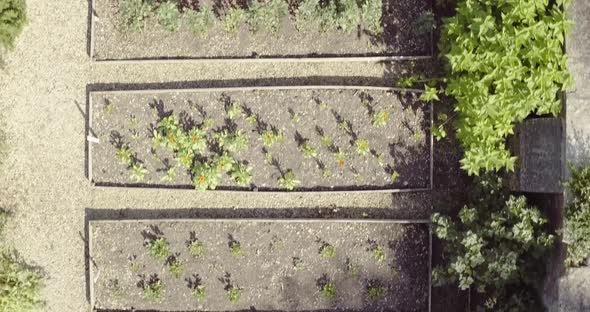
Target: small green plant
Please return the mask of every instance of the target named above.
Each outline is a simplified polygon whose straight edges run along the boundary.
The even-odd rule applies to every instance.
[[[419,100],[427,102],[437,100],[435,101],[440,101],[439,97],[438,96],[438,91],[435,87],[431,87],[427,85],[425,85],[425,92],[420,95]]]
[[[256,125],[258,123],[258,119],[256,115],[252,114],[250,115],[245,118],[247,122],[251,124],[252,125]]]
[[[222,132],[214,134],[218,142],[220,147],[232,153],[234,153],[247,148],[249,143],[248,139],[244,134],[242,130],[238,130],[234,132],[229,132],[225,128]]]
[[[233,157],[232,157],[227,153],[223,153],[223,154],[215,156],[213,162],[218,170],[222,172],[229,172],[233,169],[235,165],[235,161]]]
[[[151,14],[153,7],[147,1],[141,0],[119,0],[119,15],[121,19],[120,23],[122,30],[127,31],[142,31],[145,25],[145,21]]]
[[[298,179],[297,181],[295,174],[292,170],[288,170],[284,175],[278,179],[278,182],[280,187],[288,190],[291,191],[301,183]]]
[[[320,248],[320,255],[325,258],[332,258],[336,256],[336,249],[333,245],[326,243],[324,243]]]
[[[126,166],[130,166],[132,165],[134,161],[135,153],[128,145],[122,145],[118,150],[116,154],[116,157],[120,160],[121,164],[128,165]]]
[[[361,11],[356,0],[340,0],[339,5],[338,27],[346,33],[351,33],[357,30],[360,23],[361,15]]]
[[[384,250],[382,246],[380,246],[375,243],[371,243],[369,250],[371,253],[373,259],[378,262],[382,262],[386,260],[386,255]]]
[[[158,19],[158,23],[162,26],[167,30],[172,32],[176,31],[180,28],[181,22],[181,16],[179,10],[178,12],[177,4],[171,1],[161,2],[157,9],[156,14]]]
[[[282,142],[283,138],[283,134],[277,130],[264,130],[258,140],[262,142],[266,147],[271,147],[275,144]]]
[[[2,282],[2,288],[0,292],[0,311],[32,311],[42,307],[42,303],[40,295],[40,291],[42,286],[42,280],[43,276],[36,270],[30,267],[21,260],[13,250],[6,246],[0,246],[0,279]],[[0,213],[7,214],[2,209]]]
[[[215,14],[210,6],[206,5],[202,5],[198,11],[194,10],[190,10],[184,13],[187,17],[187,21],[189,29],[194,33],[203,37],[206,36],[215,24],[216,19]]]
[[[198,302],[201,302],[205,300],[206,296],[206,290],[205,285],[204,285],[200,284],[202,285],[197,285],[191,294]]]
[[[567,255],[565,262],[567,266],[577,266],[584,265],[587,260],[590,256],[590,167],[577,167],[570,163],[571,175],[570,180],[564,185],[568,188],[573,200],[565,206],[565,215],[564,226],[562,231],[564,243],[567,245]]]
[[[231,7],[224,17],[224,27],[227,32],[231,34],[235,34],[239,31],[240,27],[246,16],[246,12],[241,8]]]
[[[386,294],[386,290],[384,287],[374,286],[369,286],[367,289],[367,293],[370,300],[373,301],[378,301],[384,298]]]
[[[188,251],[190,255],[196,257],[200,257],[205,254],[206,249],[205,245],[202,241],[198,240],[195,240],[191,241],[188,247]]]
[[[239,257],[243,255],[243,254],[240,242],[233,240],[229,242],[229,246],[230,252],[234,257]]]
[[[258,0],[254,0],[251,4],[248,13],[247,23],[251,32],[255,33],[261,30],[265,30],[274,34],[280,30],[283,18],[288,15],[288,5],[286,1],[282,0],[270,0],[267,2],[263,2]]]
[[[313,24],[317,22],[318,12],[320,8],[320,4],[319,0],[302,0],[299,4],[296,10],[295,15],[296,26],[299,31],[304,31],[310,29]]]
[[[227,290],[227,298],[231,303],[236,304],[239,300],[241,296],[241,289],[237,287],[233,286]]]
[[[184,265],[181,260],[179,260],[176,256],[172,256],[168,263],[168,268],[171,274],[174,278],[179,278],[182,274],[184,271]]]
[[[240,116],[242,111],[241,110],[241,109],[237,103],[230,103],[226,108],[226,113],[229,119],[232,120],[233,120]]]
[[[292,262],[294,270],[299,271],[303,270],[304,266],[304,264],[303,260],[299,257],[293,257]]]
[[[171,250],[169,246],[169,242],[165,238],[161,237],[154,239],[148,240],[146,243],[146,247],[150,256],[154,257],[159,260],[164,261],[172,254]]]
[[[329,282],[322,286],[320,290],[321,296],[331,301],[333,301],[336,297],[336,287],[334,283]]]
[[[175,180],[176,176],[176,171],[174,167],[171,167],[167,169],[164,176],[162,176],[161,181],[166,182],[172,182]]]
[[[233,180],[240,186],[245,186],[249,185],[252,179],[252,175],[251,172],[252,168],[247,166],[247,165],[240,163],[238,163],[230,173]]]
[[[195,151],[201,153],[205,151],[207,147],[207,135],[205,130],[197,127],[193,127],[188,133],[188,135],[186,139],[188,141],[187,145],[189,146],[190,150]],[[184,143],[186,142],[181,142]]]
[[[307,143],[303,143],[299,148],[300,150],[303,154],[304,158],[308,159],[311,158],[315,158],[318,156],[318,152],[316,148],[314,148],[311,146],[306,142]]]
[[[144,281],[143,286],[143,295],[144,299],[154,302],[161,302],[163,296],[165,291],[164,287],[160,279],[156,277],[151,277],[148,281]]]
[[[354,141],[354,144],[356,148],[357,153],[360,155],[367,155],[370,151],[367,140],[362,139],[358,139]]]
[[[387,120],[389,119],[389,115],[387,112],[383,111],[379,111],[375,113],[373,117],[372,124],[375,127],[383,127],[387,125]]]
[[[334,158],[336,162],[339,166],[344,166],[346,163],[346,154],[339,149],[338,150],[334,155]]]
[[[136,182],[140,182],[144,180],[145,176],[145,175],[149,173],[148,171],[143,164],[139,163],[136,163],[132,165],[130,178]]]
[[[333,141],[331,137],[325,135],[321,137],[322,144],[327,148],[329,149],[330,148],[333,146]]]
[[[208,189],[212,190],[216,189],[216,188],[219,183],[221,178],[221,174],[217,166],[212,166],[208,163],[203,163],[199,162],[192,168],[193,178],[193,184],[195,187],[195,189],[203,191]]]
[[[371,32],[376,35],[380,35],[383,31],[382,16],[383,8],[383,4],[382,0],[363,0],[361,7],[361,16],[362,22],[365,28]]]
[[[128,257],[130,270],[134,273],[138,273],[140,270],[142,266],[139,262],[136,255],[134,255]]]
[[[395,170],[391,173],[390,180],[393,182],[397,182],[400,176],[399,172]]]

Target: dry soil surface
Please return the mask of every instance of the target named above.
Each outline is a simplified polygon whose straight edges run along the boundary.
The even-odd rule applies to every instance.
[[[4,117],[9,153],[3,164],[3,172],[0,178],[0,204],[15,211],[8,228],[8,238],[17,248],[24,260],[45,270],[47,278],[42,294],[46,304],[42,311],[88,311],[84,258],[86,208],[107,209],[117,215],[120,209],[139,208],[150,210],[162,208],[181,213],[183,208],[235,208],[228,211],[238,211],[242,208],[254,207],[258,208],[369,207],[376,211],[390,207],[395,200],[391,194],[300,195],[296,194],[254,194],[235,197],[210,193],[195,193],[149,190],[96,189],[91,187],[85,175],[85,137],[86,93],[88,84],[101,84],[108,89],[120,84],[147,83],[178,87],[221,86],[241,83],[239,79],[253,80],[264,79],[257,83],[288,83],[283,78],[314,77],[298,81],[311,83],[340,81],[347,84],[381,82],[384,86],[392,75],[387,65],[362,63],[350,64],[318,63],[314,64],[198,64],[92,65],[87,54],[88,2],[81,0],[27,0],[30,23],[19,38],[16,49],[8,56],[6,70],[0,73],[0,110]],[[351,79],[345,77],[365,77]]]

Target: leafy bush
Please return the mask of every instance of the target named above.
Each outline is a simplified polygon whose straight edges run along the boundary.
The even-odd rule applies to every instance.
[[[248,17],[247,21],[250,31],[255,33],[261,30],[265,30],[272,33],[276,33],[280,30],[283,18],[288,15],[288,5],[286,1],[282,0],[271,0],[265,3],[260,1],[253,1],[248,11]]]
[[[25,0],[4,0],[0,2],[0,53],[2,49],[10,49],[14,48],[14,43],[18,35],[20,34],[27,22],[26,7]]]
[[[565,13],[570,0],[542,1],[531,0],[513,1],[461,0],[458,4],[456,16],[445,19],[440,40],[441,57],[447,62],[449,74],[446,94],[454,97],[457,101],[456,110],[459,115],[455,125],[458,137],[465,151],[464,157],[461,161],[462,167],[470,174],[479,174],[481,170],[490,171],[505,168],[513,170],[516,160],[505,148],[505,138],[513,132],[513,126],[532,113],[557,115],[562,107],[558,95],[572,80],[566,70],[566,57],[563,50],[565,37],[570,25]]]
[[[571,266],[577,266],[584,265],[586,261],[590,256],[590,167],[577,167],[570,164],[571,172],[571,179],[565,184],[569,189],[571,196],[571,202],[566,205],[565,210],[565,218],[563,232],[563,240],[567,247],[566,265]]]
[[[171,1],[161,3],[157,10],[157,15],[159,24],[167,30],[172,32],[176,31],[180,28],[181,22],[180,18],[181,16],[178,10],[177,4]]]
[[[126,31],[140,31],[144,28],[145,24],[145,20],[150,16],[153,9],[152,5],[146,1],[142,0],[119,0],[119,14],[121,18],[121,28]]]
[[[244,20],[246,16],[246,12],[242,9],[240,8],[236,8],[232,7],[226,14],[224,18],[224,27],[227,32],[231,34],[236,34],[239,30],[241,24]]]
[[[207,35],[208,33],[214,25],[216,20],[215,14],[210,6],[205,5],[200,8],[200,11],[190,10],[184,14],[187,16],[189,30],[190,29],[193,33],[203,36]]]
[[[485,306],[492,311],[506,311],[498,305],[505,305],[512,294],[506,291],[515,285],[526,285],[532,289],[539,283],[534,279],[543,277],[538,271],[542,269],[535,266],[543,257],[553,241],[553,236],[545,232],[543,228],[546,220],[536,208],[527,206],[525,197],[508,196],[503,190],[502,178],[486,176],[478,180],[469,206],[462,208],[459,214],[459,221],[455,222],[448,217],[435,213],[432,218],[435,235],[446,242],[445,252],[449,260],[448,266],[433,269],[433,281],[437,286],[458,282],[460,289],[475,289],[486,298]]]

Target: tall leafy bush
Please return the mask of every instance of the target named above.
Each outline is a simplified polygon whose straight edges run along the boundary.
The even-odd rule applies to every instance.
[[[513,134],[513,126],[532,113],[558,115],[561,107],[559,92],[572,80],[566,70],[566,57],[563,50],[564,41],[570,25],[566,15],[569,0],[460,0],[458,4],[455,16],[445,19],[443,24],[440,44],[441,56],[448,65],[448,84],[445,92],[456,99],[458,116],[456,126],[457,135],[465,151],[464,157],[461,161],[462,168],[475,175],[483,171],[496,171],[504,168],[514,170],[516,158],[511,156],[505,145],[506,136]]]
[[[586,261],[590,256],[590,167],[578,167],[571,165],[571,179],[565,184],[569,189],[571,197],[571,201],[566,205],[565,212],[565,218],[563,232],[563,240],[567,247],[566,265],[571,266],[577,266],[584,265]]]

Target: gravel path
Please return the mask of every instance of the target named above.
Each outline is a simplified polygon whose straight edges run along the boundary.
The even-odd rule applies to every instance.
[[[166,83],[170,86],[204,86],[237,84],[234,80],[224,83],[214,82],[223,79],[249,79],[317,76],[308,82],[326,82],[321,76],[345,76],[368,77],[364,80],[352,79],[348,83],[369,83],[392,75],[386,66],[378,64],[265,64],[137,65],[91,65],[87,53],[88,5],[86,1],[62,0],[58,1],[28,0],[30,23],[18,40],[17,49],[8,56],[6,71],[0,73],[0,107],[6,123],[7,141],[10,148],[0,179],[0,204],[15,211],[8,228],[8,239],[15,244],[25,261],[43,268],[48,277],[43,293],[46,304],[44,311],[88,311],[85,291],[84,236],[85,212],[87,208],[108,209],[100,215],[118,214],[116,209],[129,208],[157,209],[162,208],[234,208],[255,207],[264,208],[347,207],[364,206],[378,210],[389,207],[397,201],[387,194],[330,195],[256,194],[235,197],[206,193],[187,193],[183,191],[92,189],[84,173],[85,159],[85,113],[87,84],[106,84],[102,87],[110,88],[117,84],[144,83]],[[177,81],[203,81],[196,83],[177,83]],[[264,84],[273,83],[265,79]],[[405,209],[414,207],[408,204]]]

